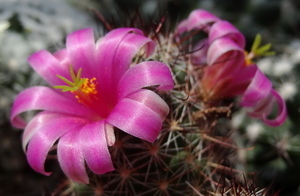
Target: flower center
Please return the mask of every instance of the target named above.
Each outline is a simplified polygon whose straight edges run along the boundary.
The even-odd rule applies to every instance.
[[[68,84],[69,85],[54,86],[54,88],[58,89],[62,89],[62,92],[66,92],[69,91],[73,94],[74,94],[79,103],[81,103],[87,106],[92,106],[93,102],[97,100],[98,100],[98,92],[96,89],[98,83],[96,79],[96,78],[89,79],[87,78],[81,78],[81,76],[82,68],[79,69],[76,75],[71,64],[70,69],[70,73],[72,80],[73,81],[71,81],[67,79],[62,76],[58,75],[56,76],[59,78]]]
[[[82,78],[83,83],[79,86],[77,90],[72,90],[71,93],[73,93],[78,100],[79,103],[82,103],[86,105],[90,105],[86,103],[89,103],[90,101],[91,100],[98,99],[96,95],[98,94],[97,90],[96,89],[97,83],[96,78],[89,79],[85,78]]]
[[[255,63],[251,60],[255,57],[255,54],[251,52],[250,53],[246,51],[244,51],[245,57],[245,62],[246,66],[253,64]]]
[[[265,45],[261,46],[261,37],[258,33],[254,41],[250,52],[244,51],[245,57],[245,62],[246,66],[253,64],[254,64],[252,60],[253,59],[256,57],[267,56],[274,55],[275,53],[274,51],[270,51],[271,45],[270,43]]]

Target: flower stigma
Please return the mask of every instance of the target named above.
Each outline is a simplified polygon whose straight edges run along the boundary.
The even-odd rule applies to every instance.
[[[245,62],[246,66],[253,64],[255,63],[252,61],[255,57],[264,56],[270,56],[275,54],[275,52],[273,51],[269,51],[271,47],[271,43],[266,44],[262,46],[260,46],[261,44],[261,35],[259,34],[257,34],[254,41],[250,52],[244,51],[245,57]]]
[[[81,103],[87,106],[91,106],[92,102],[98,99],[98,92],[96,89],[98,83],[95,77],[91,79],[85,78],[81,78],[82,68],[79,69],[76,75],[72,66],[71,64],[70,69],[70,74],[73,81],[71,81],[62,76],[58,75],[56,76],[59,78],[69,85],[53,86],[56,89],[62,89],[62,92],[66,92],[69,91],[73,94],[74,94],[79,103]]]
[[[254,53],[250,52],[250,53],[246,51],[244,51],[245,57],[245,62],[246,66],[253,64],[255,63],[251,60],[255,57]]]

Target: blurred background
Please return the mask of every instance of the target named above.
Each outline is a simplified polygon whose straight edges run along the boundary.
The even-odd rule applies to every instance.
[[[134,13],[138,13],[146,23],[157,22],[161,16],[166,15],[172,28],[181,20],[187,17],[192,10],[201,8],[209,11],[221,18],[230,21],[246,36],[247,46],[249,50],[257,33],[261,34],[263,43],[272,43],[272,50],[276,51],[276,55],[271,57],[265,57],[257,61],[258,66],[272,81],[274,86],[285,99],[288,106],[289,118],[283,126],[276,128],[270,128],[255,120],[246,118],[243,111],[235,113],[232,122],[232,127],[237,130],[237,142],[240,147],[255,147],[250,151],[241,151],[240,156],[245,162],[240,168],[250,172],[257,172],[257,184],[262,187],[272,185],[273,190],[281,190],[281,195],[293,196],[300,195],[300,95],[299,91],[300,67],[300,0],[294,0],[156,0],[27,0],[0,0],[0,156],[0,195],[17,196],[51,195],[63,182],[63,175],[54,161],[49,166],[53,173],[49,178],[33,171],[28,165],[21,144],[22,131],[12,128],[9,121],[10,109],[15,96],[25,88],[37,85],[46,85],[40,77],[34,73],[27,62],[28,56],[34,52],[43,49],[53,52],[64,47],[64,39],[67,34],[82,28],[93,27],[97,37],[101,36],[106,31],[103,22],[95,12],[99,12],[112,26],[117,27],[129,22]]]

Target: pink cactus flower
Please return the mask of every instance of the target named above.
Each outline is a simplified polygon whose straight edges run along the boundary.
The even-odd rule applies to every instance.
[[[208,37],[201,41],[196,45],[192,54],[192,63],[195,65],[204,65],[205,67],[200,79],[202,94],[204,101],[212,102],[236,96],[241,96],[241,105],[249,109],[250,116],[262,119],[265,123],[271,126],[280,126],[285,120],[287,115],[285,102],[277,92],[272,88],[272,84],[267,78],[251,60],[259,53],[267,53],[270,45],[259,48],[257,44],[249,54],[244,50],[245,46],[245,38],[233,25],[226,21],[220,19],[205,10],[195,10],[190,14],[188,18],[180,23],[177,28],[177,40],[180,40],[179,36],[188,31],[201,31],[206,33]],[[267,119],[272,112],[277,102],[278,109],[277,116],[273,119]]]
[[[51,175],[44,168],[46,157],[50,149],[57,143],[57,150],[58,160],[64,173],[73,180],[80,183],[90,183],[86,172],[85,163],[95,174],[102,174],[114,169],[108,148],[115,143],[114,127],[134,136],[153,143],[160,132],[162,124],[169,111],[168,105],[154,92],[143,87],[157,86],[158,90],[167,91],[173,88],[173,82],[170,70],[165,64],[154,61],[150,61],[134,64],[133,59],[136,54],[144,52],[147,57],[154,51],[155,46],[153,41],[143,35],[140,30],[132,28],[122,28],[113,30],[95,43],[93,32],[90,28],[77,31],[67,36],[66,43],[66,48],[52,54],[44,50],[35,53],[29,57],[29,62],[35,71],[43,77],[54,88],[38,86],[26,89],[17,96],[11,112],[11,121],[14,126],[21,129],[26,128],[22,139],[23,147],[26,152],[28,161],[33,169],[45,175]],[[42,110],[27,123],[21,118],[20,114],[32,110]]]

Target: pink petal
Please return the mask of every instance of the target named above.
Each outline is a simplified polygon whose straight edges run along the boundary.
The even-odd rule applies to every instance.
[[[70,62],[67,49],[62,49],[58,51],[53,54],[53,55],[59,62],[63,67],[65,67],[66,70],[69,70],[70,68],[71,63]]]
[[[244,50],[232,40],[228,38],[224,37],[214,41],[209,47],[207,55],[207,61],[208,65],[223,64],[227,64],[225,63],[231,62],[232,65],[232,60],[236,62],[235,68],[239,68],[243,65],[245,60],[244,55]]]
[[[274,90],[272,88],[272,84],[264,74],[257,68],[256,72],[252,81],[244,93],[241,101],[241,105],[245,107],[251,108],[251,110],[248,114],[253,117],[262,118],[265,123],[271,126],[278,126],[282,124],[285,120],[287,116],[286,107],[285,103],[281,96]],[[268,119],[267,117],[272,111],[274,105],[273,101],[275,100],[278,105],[278,113],[275,119]]]
[[[207,61],[207,52],[209,47],[208,40],[206,37],[205,39],[204,39],[197,43],[193,50],[194,51],[196,51],[191,54],[192,60],[192,64],[195,65],[205,65]]]
[[[58,139],[60,137],[67,132],[75,128],[75,127],[79,127],[89,122],[81,118],[78,118],[67,116],[60,114],[46,112],[42,112],[35,116],[35,117],[28,125],[25,130],[23,138],[23,148],[25,149],[28,142],[29,144],[27,150],[27,158],[30,165],[33,169],[45,175],[50,175],[50,172],[45,172],[44,168],[44,164],[47,155],[50,149],[53,145]]]
[[[235,28],[232,24],[227,21],[216,21],[212,26],[209,32],[209,44],[210,44],[215,40],[222,37],[226,37],[229,38],[237,43],[240,48],[241,46],[242,50],[245,46],[245,40],[244,36],[240,33],[240,31]]]
[[[99,69],[97,69],[99,82],[99,87],[101,92],[107,95],[110,99],[114,97],[113,92],[115,88],[118,83],[120,78],[128,68],[131,65],[132,59],[137,52],[146,44],[146,54],[149,55],[153,52],[154,48],[154,43],[148,38],[144,37],[142,31],[132,28],[119,28],[121,29],[116,29],[110,32],[104,37],[101,39],[97,48],[97,60]]]
[[[284,123],[287,117],[287,114],[286,105],[283,98],[274,90],[272,88],[272,94],[274,97],[278,105],[278,111],[277,115],[275,119],[267,119],[267,115],[263,115],[263,121],[270,126],[279,126]]]
[[[188,18],[188,19],[181,21],[177,27],[177,30],[179,34],[183,33],[185,31],[189,31],[195,29],[201,29],[208,26],[208,25],[217,21],[220,20],[219,18],[209,12],[205,10],[199,9],[192,11],[191,13]]]
[[[274,104],[274,99],[272,93],[270,93],[270,94],[257,102],[254,106],[252,106],[250,110],[247,114],[252,117],[258,118],[262,118],[263,115],[267,116],[272,112]]]
[[[71,179],[76,182],[83,183],[89,183],[89,179],[86,172],[84,158],[81,145],[80,129],[75,129],[71,131],[70,131],[61,137],[58,143],[57,152],[58,156],[58,160],[64,173]]]
[[[80,132],[80,141],[81,139],[80,147],[82,150],[82,152],[88,166],[91,170],[92,171],[97,174],[101,174],[114,170],[107,144],[106,137],[106,133],[105,129],[106,129],[105,121],[103,120],[101,121],[95,122],[84,126]]]
[[[133,93],[126,97],[127,98],[131,99],[143,104],[149,108],[153,111],[163,120],[165,119],[169,112],[169,107],[165,101],[158,95],[154,92],[150,90],[142,89],[141,89]]]
[[[219,91],[229,84],[227,83],[232,80],[232,79],[244,65],[244,52],[235,42],[228,38],[224,37],[216,40],[210,45],[208,50],[207,57],[207,62],[209,66],[205,68],[204,74],[201,80],[203,84],[208,91],[211,89],[216,89],[216,91]]]
[[[175,37],[187,31],[187,30],[189,23],[188,19],[184,19],[186,20],[182,20],[177,26],[176,30]]]
[[[66,41],[66,46],[71,64],[76,71],[82,68],[82,77],[85,78],[90,78],[95,77],[94,69],[95,70],[96,69],[95,64],[95,43],[94,36],[92,28],[89,28],[85,29],[79,30],[68,35]]]
[[[165,116],[167,112],[162,99],[159,97],[153,92],[146,93],[143,91],[138,91],[135,95],[131,95],[127,98],[122,99],[115,107],[111,113],[106,120],[110,124],[124,131],[125,132],[134,136],[150,142],[154,142],[160,132]],[[165,109],[160,108],[160,109],[153,106],[161,106]]]
[[[146,51],[145,51],[148,57],[154,51],[155,47],[155,46],[154,42],[150,39],[144,36],[132,33],[128,33],[122,40],[119,44],[117,50],[113,52],[115,52],[115,58],[113,62],[112,69],[112,73],[113,71],[112,77],[113,87],[117,87],[117,83],[118,84],[120,79],[127,70],[131,64],[134,57],[138,52],[141,52],[141,48],[146,45]]]
[[[28,59],[29,64],[30,64],[35,71],[46,81],[52,86],[57,85],[65,85],[65,83],[61,79],[56,76],[60,75],[67,78],[70,78],[69,66],[67,67],[63,66],[58,60],[57,58],[56,58],[50,53],[48,51],[42,50],[31,55]]]
[[[132,28],[119,28],[121,29],[116,29],[110,32],[105,36],[101,39],[100,39],[98,44],[97,45],[97,61],[99,64],[98,77],[96,77],[102,80],[100,81],[110,81],[112,76],[112,70],[113,66],[117,66],[113,64],[115,60],[116,59],[120,56],[116,56],[115,53],[118,49],[119,45],[127,34],[132,33],[130,32],[135,33],[139,35],[143,35],[142,31]]]
[[[269,96],[259,102],[256,106],[252,108],[251,107],[252,111],[248,112],[248,115],[252,117],[259,118],[263,119],[263,120],[267,125],[272,126],[279,126],[284,123],[285,120],[287,116],[286,106],[284,101],[280,95],[274,90],[272,88],[272,90]],[[276,102],[278,106],[278,111],[276,117],[273,119],[268,119],[268,117],[271,113],[273,109],[274,105],[274,102]]]
[[[83,105],[78,103],[75,99],[72,100],[66,97],[52,89],[47,87],[31,87],[21,92],[16,98],[14,104],[12,108],[11,117],[11,121],[13,125],[18,128],[24,128],[26,123],[19,115],[24,112],[32,110],[44,110],[76,116],[85,117],[91,118],[89,119],[97,118],[97,115],[88,108]]]
[[[44,125],[44,124],[39,122],[51,122],[57,115],[46,114],[49,112],[42,111],[33,118],[27,125],[24,131],[22,139],[22,146],[24,151],[26,152],[26,148],[28,144],[28,143],[37,131],[38,132]]]
[[[257,70],[252,81],[243,95],[241,102],[242,107],[243,106],[250,107],[255,106],[258,102],[266,97],[270,94],[272,88],[272,84],[271,83],[265,75],[258,69]]]
[[[132,67],[124,74],[119,83],[118,89],[119,95],[119,100],[131,93],[135,91],[145,87],[154,86],[158,85],[157,89],[162,90],[169,90],[173,89],[174,85],[173,79],[169,69],[165,64],[159,62],[153,61],[146,61],[148,62],[143,62]]]
[[[232,74],[232,79],[230,83],[225,86],[222,90],[222,91],[226,98],[227,97],[232,97],[236,96],[241,95],[244,93],[248,86],[251,82],[257,70],[258,69],[256,65],[252,64],[254,65],[244,66],[240,69],[240,70],[235,73],[237,74]]]

